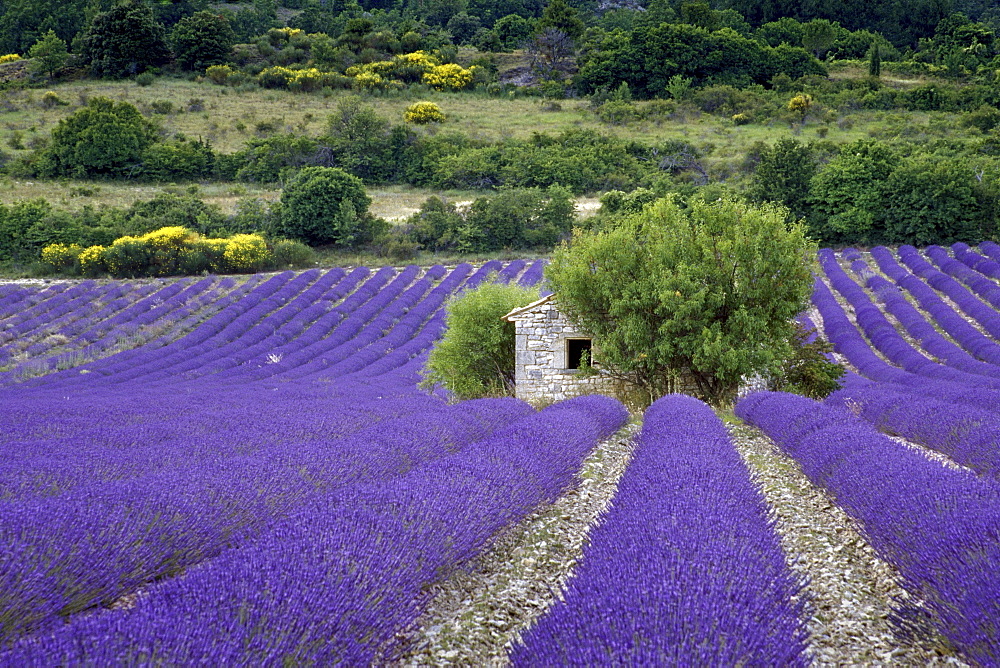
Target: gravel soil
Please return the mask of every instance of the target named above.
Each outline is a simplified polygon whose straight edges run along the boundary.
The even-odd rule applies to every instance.
[[[503,534],[477,562],[443,582],[436,590],[432,604],[411,634],[400,641],[408,649],[392,663],[407,666],[442,665],[505,665],[507,646],[554,602],[569,578],[591,530],[608,507],[633,452],[638,425],[630,424],[599,445],[585,461],[577,485],[551,505],[543,508]]]
[[[385,663],[399,666],[438,665],[507,665],[506,650],[559,596],[581,556],[589,534],[611,502],[620,479],[631,458],[639,426],[634,423],[597,447],[586,461],[577,487],[501,536],[477,562],[438,585],[428,610],[409,633],[398,639],[404,653]],[[897,572],[874,553],[848,516],[760,431],[746,425],[729,425],[734,444],[773,511],[776,526],[791,567],[808,579],[810,651],[815,666],[889,666],[965,665],[944,640],[927,627],[908,637],[901,637],[890,619],[896,606],[921,609],[899,586]]]

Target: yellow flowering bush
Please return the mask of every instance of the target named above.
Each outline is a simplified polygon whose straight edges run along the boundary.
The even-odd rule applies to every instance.
[[[207,272],[249,272],[262,270],[273,263],[273,255],[262,236],[254,234],[238,234],[226,239],[207,239],[190,230],[180,226],[162,228],[140,236],[128,236],[117,238],[109,247],[93,246],[85,249],[53,245],[43,250],[43,260],[54,266],[57,261],[67,262],[63,257],[74,257],[68,264],[78,261],[81,273],[92,277],[105,271],[115,277],[161,276]]]
[[[0,64],[10,62],[21,60],[21,55],[14,53],[10,53],[12,54],[8,54],[0,56]]]
[[[139,241],[147,243],[158,249],[166,249],[180,247],[196,235],[188,229],[181,226],[170,226],[161,228],[137,238]],[[128,236],[113,242],[113,245],[117,244]]]
[[[419,124],[424,124],[442,122],[446,121],[446,116],[438,105],[432,102],[422,101],[413,104],[407,107],[404,113],[404,120],[406,123]]]
[[[804,117],[813,104],[813,99],[811,95],[802,93],[795,96],[788,102],[787,107],[788,111],[796,113]]]
[[[85,276],[95,276],[105,271],[104,254],[106,247],[99,245],[84,248],[80,253],[78,257],[81,274]]]
[[[236,234],[227,240],[223,256],[226,270],[237,272],[259,271],[270,261],[271,257],[265,241],[259,234]]]
[[[278,88],[287,87],[288,83],[295,75],[295,71],[283,66],[275,66],[262,70],[257,76],[257,81],[260,86],[267,88]]]
[[[408,65],[416,65],[424,67],[429,70],[430,68],[439,64],[439,61],[433,56],[422,50],[396,56],[396,61]]]
[[[466,69],[455,63],[450,63],[442,65],[434,66],[431,70],[423,74],[422,81],[440,91],[451,90],[460,90],[467,87],[472,83],[475,72],[476,65]]]
[[[235,71],[233,68],[228,65],[213,65],[206,68],[206,75],[214,84],[222,85],[226,83],[228,79]]]
[[[41,261],[51,269],[57,271],[63,271],[72,268],[76,263],[84,247],[77,244],[64,244],[59,243],[47,245],[43,248],[41,254]]]
[[[395,80],[387,79],[376,73],[372,72],[362,71],[353,77],[352,87],[357,90],[385,90],[393,88],[403,88],[403,83]]]

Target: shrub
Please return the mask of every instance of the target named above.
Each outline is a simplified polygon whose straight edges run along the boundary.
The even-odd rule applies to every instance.
[[[155,82],[155,75],[151,72],[146,71],[136,76],[135,80],[136,84],[142,87],[147,87],[151,85]]]
[[[235,273],[261,271],[272,259],[271,255],[263,238],[255,234],[236,234],[228,239],[223,254],[224,269]]]
[[[460,90],[469,86],[473,80],[476,69],[475,65],[467,69],[453,63],[449,63],[434,67],[423,75],[422,82],[442,91],[451,90]]]
[[[271,253],[273,267],[277,269],[296,268],[306,268],[314,265],[316,260],[315,252],[308,246],[298,241],[281,239],[274,242]]]
[[[206,68],[206,75],[214,84],[222,85],[226,83],[229,78],[235,71],[233,68],[228,65],[213,65]]]
[[[282,192],[280,230],[286,236],[312,245],[330,244],[342,247],[350,247],[365,236],[372,222],[368,209],[371,202],[360,179],[338,168],[320,167],[305,167],[291,180]]]
[[[86,248],[80,252],[78,257],[81,275],[90,277],[97,276],[106,271],[106,266],[104,262],[104,251],[107,249],[103,246],[97,245]]]
[[[207,178],[213,174],[215,167],[215,155],[208,141],[196,140],[178,139],[173,141],[153,144],[142,153],[140,172],[143,177],[156,181],[177,181]]]
[[[204,238],[188,229],[176,226],[162,228],[140,236],[127,236],[116,239],[108,246],[92,246],[79,252],[80,272],[90,277],[105,272],[117,277],[165,276],[208,271],[219,272],[241,272],[258,271],[272,264],[273,258],[262,236],[242,234],[226,239]]]
[[[236,36],[227,18],[214,12],[200,11],[180,20],[175,26],[171,35],[176,60],[183,68],[191,70],[201,70],[208,66],[224,63],[230,54],[232,46],[236,40]]]
[[[48,91],[42,95],[40,102],[44,108],[49,109],[62,105],[67,105],[68,103],[63,100],[53,91]]]
[[[88,101],[87,105],[61,121],[52,132],[50,144],[39,154],[39,172],[44,176],[56,176],[63,175],[76,177],[113,176],[125,175],[138,161],[143,151],[157,140],[156,129],[134,106],[126,102],[116,102],[104,97],[95,97]]]
[[[0,64],[21,60],[21,55],[14,53],[10,53],[12,54],[7,54],[0,56]]]
[[[784,362],[781,371],[774,381],[774,390],[796,393],[815,399],[822,399],[840,388],[839,380],[845,373],[843,367],[828,360],[826,354],[833,350],[833,346],[819,336],[810,342],[809,337],[815,332],[806,330],[799,324],[792,340],[792,352]]]
[[[417,102],[407,107],[404,113],[404,120],[406,123],[419,124],[440,123],[446,120],[445,115],[437,104],[430,102]]]
[[[150,110],[152,113],[164,115],[171,114],[174,110],[174,106],[172,102],[168,100],[152,100],[149,104]]]
[[[526,305],[538,299],[538,289],[488,282],[453,299],[448,305],[445,333],[432,349],[423,370],[422,386],[429,388],[441,385],[456,398],[462,400],[489,396],[512,395],[515,360],[515,337],[513,324],[501,318],[512,310]]]
[[[83,247],[78,244],[51,244],[44,247],[41,253],[41,262],[51,270],[60,272],[70,270],[78,263]]]

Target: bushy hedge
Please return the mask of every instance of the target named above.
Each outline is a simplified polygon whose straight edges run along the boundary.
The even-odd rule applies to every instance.
[[[477,198],[467,209],[459,210],[456,206],[437,197],[430,197],[417,213],[409,218],[403,232],[407,239],[428,250],[457,250],[461,252],[489,252],[501,250],[550,249],[569,234],[575,220],[574,204],[569,191],[559,186],[553,186],[547,189],[516,189],[502,190],[493,196]]]
[[[41,260],[50,270],[91,276],[108,275],[115,277],[140,277],[194,274],[205,272],[222,273],[246,273],[290,265],[303,266],[311,263],[312,257],[308,249],[300,244],[284,240],[270,246],[259,234],[237,234],[225,239],[204,237],[191,230],[179,226],[161,228],[143,235],[120,237],[109,244],[85,247],[75,244],[50,244],[41,251]]]

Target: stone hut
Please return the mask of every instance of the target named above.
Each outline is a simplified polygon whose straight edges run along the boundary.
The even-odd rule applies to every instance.
[[[597,393],[615,395],[622,389],[620,382],[601,370],[599,349],[590,335],[580,332],[568,318],[557,307],[556,295],[552,294],[525,306],[513,310],[502,318],[515,324],[515,382],[517,398],[531,402],[557,401],[580,395]],[[697,383],[689,373],[673,380],[673,391],[693,395],[697,394]],[[764,378],[744,378],[738,392],[738,397],[759,389],[767,389],[768,384]],[[595,374],[581,373],[584,359],[594,368]]]
[[[620,382],[601,370],[599,351],[591,337],[579,331],[569,319],[558,309],[555,295],[550,295],[526,306],[513,310],[502,319],[514,323],[516,339],[515,382],[517,397],[528,402],[556,401],[580,395],[597,393],[615,395],[620,389]],[[679,379],[677,392],[694,392],[693,379]],[[592,365],[595,375],[580,372],[585,360]]]
[[[526,401],[556,401],[580,395],[597,393],[614,394],[616,382],[599,371],[599,362],[594,360],[594,368],[599,372],[593,375],[581,374],[581,363],[592,360],[593,342],[590,336],[580,333],[568,318],[557,309],[554,295],[549,295],[524,307],[513,310],[502,319],[514,323],[516,339],[515,379],[516,397]]]

